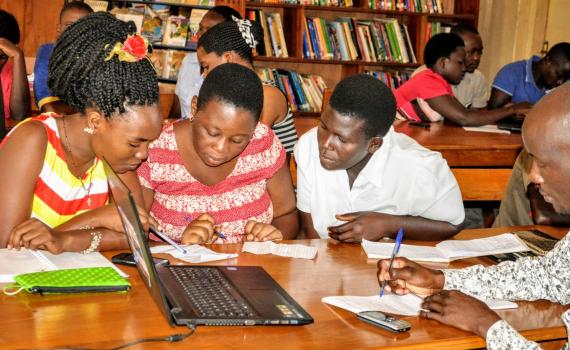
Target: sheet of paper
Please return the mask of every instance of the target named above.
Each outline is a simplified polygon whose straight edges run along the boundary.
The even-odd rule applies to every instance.
[[[202,263],[206,262],[222,260],[234,258],[238,256],[238,254],[234,253],[233,254],[219,253],[207,248],[200,245],[182,245],[180,246],[186,250],[186,254],[181,253],[180,251],[173,247],[169,245],[161,245],[157,246],[153,246],[150,251],[154,254],[162,253],[169,254],[178,259],[191,263]]]
[[[408,245],[402,243],[398,255],[400,257],[405,257],[411,260],[420,261],[443,262],[448,262],[448,259],[444,256],[441,253],[437,248],[433,247]],[[387,259],[391,258],[394,246],[394,243],[374,242],[362,239],[362,246],[366,253],[368,258],[373,259]]]
[[[412,316],[419,314],[422,298],[412,294],[401,296],[394,294],[386,294],[381,298],[377,295],[365,297],[355,296],[334,296],[322,298],[322,302],[345,309],[354,313],[357,313],[365,311],[378,311],[400,315]]]
[[[504,134],[508,134],[512,133],[508,130],[499,129],[496,125],[482,125],[484,126],[470,127],[463,127],[465,131],[483,132],[496,133]]]
[[[443,255],[452,260],[470,257],[485,256],[485,255],[509,253],[515,252],[528,251],[529,249],[516,235],[509,233],[479,239],[467,240],[450,240],[444,241],[436,245]]]
[[[317,253],[317,248],[315,247],[298,244],[277,244],[270,241],[268,242],[245,242],[243,246],[242,252],[249,252],[255,254],[271,254],[286,257],[309,259],[314,259]]]
[[[402,296],[389,293],[380,298],[378,295],[370,296],[332,296],[322,298],[322,302],[345,309],[354,313],[365,311],[379,311],[399,315],[410,316],[419,315],[421,308],[422,298],[413,294],[409,294]],[[489,301],[483,301],[493,310],[517,308],[518,304],[507,301],[491,300]]]

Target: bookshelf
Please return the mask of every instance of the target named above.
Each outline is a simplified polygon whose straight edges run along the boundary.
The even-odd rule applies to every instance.
[[[282,20],[284,36],[289,57],[257,56],[254,63],[256,68],[276,68],[295,71],[302,74],[316,74],[321,75],[329,88],[334,88],[337,82],[349,75],[373,71],[394,72],[396,75],[401,72],[411,72],[423,63],[423,49],[429,37],[428,26],[431,22],[438,22],[444,25],[450,25],[454,23],[467,23],[477,27],[479,7],[479,0],[448,0],[453,8],[453,13],[435,13],[371,8],[368,0],[353,0],[353,7],[326,6],[308,5],[289,3],[268,3],[257,1],[245,1],[246,11],[262,11],[268,14],[273,13],[278,13]],[[409,44],[415,55],[417,62],[395,62],[388,60],[372,62],[361,58],[345,60],[339,59],[328,59],[304,58],[303,39],[307,17],[313,17],[323,18],[326,22],[335,21],[339,18],[356,18],[360,21],[373,21],[377,19],[397,19],[398,23],[405,25],[409,36]],[[316,117],[315,113],[298,112],[295,117]],[[392,0],[396,4],[408,4],[415,0]],[[418,4],[433,0],[416,0]],[[447,1],[435,0],[440,4]],[[387,0],[380,3],[388,3],[391,1]]]
[[[109,0],[107,10],[113,12],[120,20],[134,20],[140,33],[148,39],[152,46],[151,59],[157,71],[159,82],[169,84],[176,84],[178,74],[182,61],[187,53],[196,51],[196,40],[192,40],[193,34],[198,28],[199,21],[204,13],[213,6],[213,0],[178,1],[128,0]]]

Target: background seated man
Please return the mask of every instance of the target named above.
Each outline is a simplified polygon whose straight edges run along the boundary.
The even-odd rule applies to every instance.
[[[48,64],[54,48],[55,43],[48,43],[39,47],[36,55],[36,59],[34,69],[34,92],[36,105],[41,112],[56,112],[62,114],[71,114],[76,112],[72,108],[60,100],[59,97],[53,95],[47,85],[48,75]],[[85,3],[76,1],[65,4],[60,12],[59,21],[57,28],[57,36],[58,38],[65,29],[81,18],[88,15],[93,12],[92,8]]]
[[[530,173],[532,158],[524,148],[517,158],[512,170],[498,214],[493,224],[493,227],[502,227],[532,225],[536,224],[543,225],[566,225],[570,226],[570,215],[561,215],[555,212],[551,204],[546,202],[535,185],[531,182]]]
[[[415,100],[421,104],[425,102],[429,111],[426,111],[432,121],[437,121],[442,117],[462,126],[473,126],[490,124],[509,115],[518,114],[524,114],[528,109],[528,105],[514,105],[490,111],[486,110],[474,110],[465,108],[455,97],[450,84],[459,84],[465,73],[465,52],[463,40],[455,34],[447,33],[443,33],[433,36],[428,42],[424,50],[424,59],[428,69],[416,75],[397,89],[395,93],[398,111],[403,111],[412,119],[419,119],[412,106]]]
[[[489,109],[499,108],[511,102],[515,103],[524,102],[531,104],[535,104],[550,90],[564,83],[570,76],[570,43],[566,42],[562,42],[553,46],[543,58],[536,55],[527,60],[521,60],[506,65],[498,72],[492,85],[491,96],[488,105]]]
[[[200,64],[198,60],[196,52],[189,52],[183,60],[180,68],[175,89],[175,93],[169,114],[169,118],[188,118],[191,111],[191,102],[193,97],[198,95],[203,79]],[[239,12],[228,6],[219,5],[212,8],[203,16],[199,24],[199,30],[197,34],[198,38],[208,30],[216,25],[225,21],[231,21],[233,17],[240,19],[242,18]]]
[[[483,45],[482,40],[476,28],[468,24],[459,24],[451,27],[451,33],[459,36],[464,41],[465,59],[465,74],[459,84],[452,84],[451,86],[456,99],[465,107],[478,109],[486,107],[488,98],[487,89],[487,83],[485,77],[482,72],[477,69],[480,63],[481,57],[483,53]],[[427,69],[425,64],[416,69],[412,75],[413,76]]]
[[[302,230],[308,238],[330,237],[346,242],[357,242],[363,239],[374,240],[394,236],[400,227],[404,229],[407,239],[440,240],[452,236],[458,232],[464,219],[464,212],[461,194],[456,181],[445,161],[439,153],[427,150],[405,135],[395,132],[391,127],[396,113],[394,96],[389,88],[381,82],[367,75],[355,75],[345,79],[337,85],[321,117],[320,125],[302,136],[295,150],[295,158],[297,162],[297,206],[301,213]]]
[[[525,300],[531,301],[543,299],[562,304],[570,304],[570,234],[567,234],[548,254],[540,258],[530,257],[487,267],[479,265],[457,270],[432,270],[403,258],[396,258],[389,273],[389,260],[379,260],[378,281],[390,280],[386,290],[401,294],[412,293],[429,296],[424,299],[422,316],[474,333],[486,340],[488,349],[540,349],[539,344],[527,340],[485,304],[469,295],[484,299]],[[533,158],[530,174],[530,178],[544,196],[545,200],[553,205],[555,211],[561,214],[570,214],[570,140],[568,136],[570,129],[570,85],[566,84],[545,97],[531,111],[525,121],[522,134],[526,149]],[[566,326],[570,329],[570,309],[561,316]]]

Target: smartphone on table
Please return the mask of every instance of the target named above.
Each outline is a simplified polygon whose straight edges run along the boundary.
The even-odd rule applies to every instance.
[[[134,255],[131,253],[120,253],[114,256],[113,256],[111,261],[116,264],[124,265],[129,266],[136,266],[136,261],[135,263]],[[155,265],[169,261],[166,259],[152,257]]]
[[[385,329],[394,332],[403,332],[407,331],[411,328],[411,324],[407,321],[401,320],[393,316],[387,315],[381,312],[377,311],[365,311],[357,314],[357,318],[363,321],[368,323]]]

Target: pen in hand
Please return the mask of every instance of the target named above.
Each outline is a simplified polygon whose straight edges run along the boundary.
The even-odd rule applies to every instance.
[[[155,229],[151,226],[150,225],[149,230],[151,232],[160,239],[165,242],[169,244],[175,248],[183,254],[187,254],[187,251],[175,242],[169,237],[165,234]]]
[[[398,252],[400,248],[401,242],[403,238],[403,229],[401,226],[397,234],[396,239],[393,250],[389,265],[388,271],[389,275],[391,272],[394,259],[398,253]],[[385,287],[387,282],[385,278],[382,284],[381,290],[380,293],[380,297],[382,297],[384,293]]]

